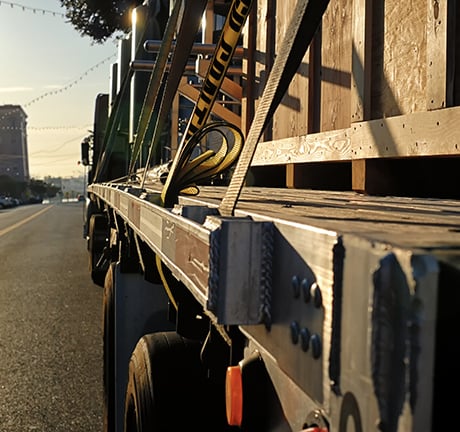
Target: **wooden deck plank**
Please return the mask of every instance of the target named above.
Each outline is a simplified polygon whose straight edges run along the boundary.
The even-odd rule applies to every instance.
[[[244,188],[236,209],[236,214],[248,214],[257,219],[275,219],[288,223],[292,223],[335,232],[341,235],[352,235],[402,248],[436,250],[449,250],[460,256],[460,202],[456,200],[369,196],[353,192],[338,192],[275,188],[260,188],[249,187]],[[198,197],[181,197],[181,203],[189,204],[205,203],[217,206],[224,195],[226,187],[201,187]]]

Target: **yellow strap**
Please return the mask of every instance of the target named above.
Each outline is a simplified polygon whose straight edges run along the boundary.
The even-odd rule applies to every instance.
[[[187,163],[195,147],[193,136],[204,128],[208,119],[231,61],[243,28],[252,6],[254,0],[233,0],[232,4],[223,27],[219,41],[207,72],[206,77],[185,132],[173,162],[165,184],[162,191],[162,201],[166,207],[176,200],[176,196],[180,191],[176,182],[177,171],[181,171],[183,167],[182,163]],[[227,165],[230,166],[232,162]]]
[[[178,308],[178,307],[167,281],[163,271],[161,258],[157,255],[156,256],[156,263],[159,274],[165,290],[169,299],[173,305],[177,312]]]
[[[163,205],[168,206],[175,202],[179,193],[190,194],[189,189],[192,188],[195,194],[199,192],[197,184],[209,181],[228,170],[231,166],[235,164],[243,147],[244,140],[242,132],[237,127],[226,122],[221,121],[208,124],[193,135],[180,153],[176,155],[176,164],[177,168],[174,175],[168,176],[169,181],[165,186],[162,193],[162,201]],[[220,140],[216,150],[209,149],[198,155],[192,158],[192,151],[197,148],[199,143],[206,140],[207,137],[211,132],[220,134]]]

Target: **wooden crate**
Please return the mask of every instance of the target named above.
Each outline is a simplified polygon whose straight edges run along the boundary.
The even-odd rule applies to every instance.
[[[256,185],[315,189],[352,190],[372,194],[445,197],[459,198],[460,168],[460,111],[458,53],[460,12],[453,2],[433,2],[429,0],[414,0],[408,3],[395,0],[331,0],[318,31],[256,151],[248,181]],[[242,129],[248,131],[275,56],[291,17],[296,1],[259,0],[255,4],[245,34],[246,57],[243,66]]]

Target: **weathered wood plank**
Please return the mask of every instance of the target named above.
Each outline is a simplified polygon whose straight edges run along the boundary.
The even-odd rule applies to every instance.
[[[427,50],[426,65],[427,69],[426,92],[427,103],[426,109],[431,110],[446,107],[447,85],[447,27],[448,19],[447,14],[448,8],[447,1],[439,1],[427,0]]]
[[[338,130],[292,137],[274,141],[259,143],[258,147],[251,165],[255,166],[291,163],[291,164],[319,161],[351,160],[352,156],[352,148],[349,133],[349,129],[342,130]]]
[[[352,29],[352,59],[351,92],[351,121],[353,122],[366,120],[370,119],[371,96],[371,65],[372,35],[371,31],[372,27],[372,0],[353,0],[353,6]]]
[[[413,0],[409,2],[402,2],[398,0],[376,0],[373,4],[373,61],[372,118],[382,118],[426,110],[426,67],[427,49],[426,32],[427,0]]]
[[[460,156],[460,126],[458,120],[460,116],[460,107],[454,107],[441,110],[426,112],[419,112],[411,114],[383,119],[354,123],[351,128],[298,136],[270,142],[260,142],[251,165],[256,166],[286,163],[303,163],[321,161],[340,161],[373,158],[381,158],[433,156]]]
[[[371,53],[372,49],[372,0],[353,0],[353,7],[352,34],[352,65],[351,100],[351,123],[370,119],[371,113],[371,83],[372,61]],[[365,160],[353,160],[351,165],[352,175],[352,189],[358,191],[362,191],[366,190],[366,177],[367,169]]]
[[[323,17],[322,32],[322,72],[321,95],[321,131],[335,130],[349,127],[351,115],[350,113],[351,107],[350,97],[352,61],[352,13],[352,4],[351,0],[332,0],[329,5]]]
[[[247,134],[254,117],[255,109],[255,103],[254,103],[256,87],[256,53],[257,19],[257,8],[253,6],[250,13],[243,32],[243,43],[246,50],[246,55],[243,56],[242,63],[242,88],[241,111],[241,128],[244,133]]]
[[[459,225],[460,221],[460,206],[458,201],[397,197],[375,197],[352,192],[345,192],[298,190],[279,188],[275,189],[247,187],[243,191],[237,207],[236,215],[244,212],[258,219],[267,217],[329,230],[346,235],[354,235],[406,248],[423,248],[444,249],[458,246],[460,239]],[[224,195],[226,187],[218,188],[202,187],[198,196],[194,198],[181,198],[181,203],[204,201],[213,204],[218,204]]]
[[[286,94],[276,112],[273,119],[273,139],[279,139],[297,135],[305,135],[308,131],[309,67],[308,61],[309,55],[308,49],[300,66],[290,85]],[[296,1],[288,0],[290,7],[278,7],[276,15],[276,40],[277,52],[279,49],[279,45],[283,40],[286,31],[292,18],[292,13],[295,8]]]
[[[458,120],[460,115],[460,107],[455,107],[429,112],[416,112],[412,114],[353,124],[350,133],[350,137],[352,141],[353,159],[372,158],[425,156],[460,155],[460,128]]]

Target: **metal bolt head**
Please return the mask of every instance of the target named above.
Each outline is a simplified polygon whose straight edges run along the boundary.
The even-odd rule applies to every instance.
[[[312,350],[312,354],[315,359],[316,359],[320,358],[322,351],[322,346],[320,336],[317,334],[313,334],[310,339]]]
[[[311,335],[309,330],[306,328],[302,328],[300,331],[300,335],[301,347],[304,352],[307,352],[309,349]]]
[[[313,298],[314,304],[316,308],[320,308],[322,305],[322,294],[319,286],[316,282],[311,285],[311,294]]]
[[[291,340],[293,344],[297,344],[299,340],[300,328],[299,323],[296,321],[292,321],[290,325],[291,336]]]
[[[311,298],[310,284],[308,280],[309,279],[304,278],[301,282],[301,288],[304,302],[306,303],[310,302]]]
[[[294,298],[298,298],[300,295],[300,282],[298,276],[294,275],[291,280],[292,293],[293,293]]]

